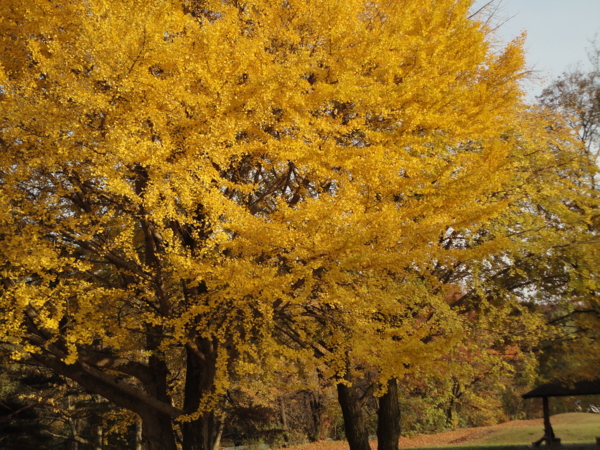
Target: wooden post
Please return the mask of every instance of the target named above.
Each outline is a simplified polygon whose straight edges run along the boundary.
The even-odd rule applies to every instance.
[[[551,425],[549,415],[550,417],[549,410],[549,401],[547,396],[543,396],[543,401],[544,425],[544,429],[546,440],[546,442],[549,447],[552,447],[555,442],[555,436]]]
[[[541,443],[545,441],[548,447],[559,446],[561,445],[561,440],[555,437],[550,421],[549,406],[548,396],[542,397],[543,402],[544,424],[544,436],[538,440],[532,443],[534,447],[540,447]]]

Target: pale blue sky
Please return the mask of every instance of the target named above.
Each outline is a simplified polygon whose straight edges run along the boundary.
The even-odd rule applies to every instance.
[[[497,14],[498,19],[509,19],[498,30],[499,36],[507,42],[523,31],[527,31],[526,49],[528,65],[536,70],[547,81],[552,77],[560,75],[569,66],[573,66],[580,62],[587,64],[586,48],[590,48],[590,41],[597,35],[597,41],[600,45],[600,0],[495,0],[494,4],[500,4],[500,9]],[[531,96],[539,94],[542,88],[542,83],[524,85]],[[475,0],[474,10],[486,4],[490,0]]]

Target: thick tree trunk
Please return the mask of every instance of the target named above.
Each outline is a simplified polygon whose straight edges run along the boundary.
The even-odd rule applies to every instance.
[[[143,423],[143,429],[142,433],[145,450],[177,450],[171,419],[170,417],[152,410],[149,410],[141,414],[141,416]]]
[[[398,397],[398,388],[396,379],[390,379],[388,382],[388,391],[379,400],[377,432],[378,442],[378,450],[398,450],[401,427],[400,421],[401,415],[400,407]]]
[[[183,442],[183,450],[214,450],[219,446],[223,426],[222,421],[216,415],[213,410],[202,415],[199,420],[184,423],[182,426]]]
[[[363,403],[358,389],[341,384],[337,385],[338,398],[343,414],[346,436],[351,450],[370,450],[365,417],[363,410]]]
[[[187,365],[185,387],[184,411],[189,415],[197,412],[203,395],[213,391],[216,372],[216,356],[213,343],[207,340],[201,340],[200,345],[203,351],[204,361],[192,350],[187,347]],[[182,423],[183,450],[214,450],[219,443],[222,430],[222,418],[216,415],[214,410],[204,412],[197,420]]]
[[[143,439],[147,450],[176,450],[176,446],[175,435],[172,424],[172,417],[164,413],[151,409],[140,414],[143,422]],[[164,360],[157,355],[151,355],[148,360],[148,364],[151,370],[151,379],[147,380],[144,385],[146,392],[153,397],[166,404],[171,405],[171,399],[168,393],[168,381],[169,370]],[[163,331],[159,326],[155,327],[149,327],[149,333],[147,337],[147,347],[154,351],[158,351],[161,339],[154,336],[161,336]]]

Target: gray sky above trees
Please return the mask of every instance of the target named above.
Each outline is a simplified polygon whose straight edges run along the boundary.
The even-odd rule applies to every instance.
[[[493,3],[499,7],[494,20],[502,25],[497,30],[499,38],[507,43],[523,31],[527,31],[526,47],[528,65],[535,70],[541,80],[524,85],[532,98],[540,93],[543,87],[550,79],[559,75],[567,68],[581,62],[587,65],[586,48],[590,47],[596,35],[600,44],[600,0],[497,0]],[[489,0],[476,0],[473,11],[478,9],[489,2]]]

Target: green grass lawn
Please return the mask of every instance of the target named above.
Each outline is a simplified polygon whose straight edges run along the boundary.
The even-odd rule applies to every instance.
[[[427,450],[431,449],[440,450],[531,450],[533,447],[529,445],[464,445],[462,446],[440,447],[426,447],[414,448],[410,450]],[[580,444],[573,444],[562,448],[566,450],[591,450],[599,448],[595,444],[587,443]],[[544,444],[539,449],[544,450]]]
[[[473,428],[469,435],[462,439],[460,443],[452,444],[440,444],[426,448],[456,450],[466,449],[471,450],[481,449],[490,450],[515,450],[531,448],[530,444],[542,437],[543,433],[542,419],[535,421],[518,421],[485,428]],[[595,448],[596,436],[600,436],[600,415],[585,413],[567,413],[551,416],[551,422],[556,436],[561,438],[563,444],[571,444],[566,447],[573,450],[579,448]],[[582,445],[576,447],[577,443]]]
[[[562,443],[596,443],[596,436],[600,436],[600,415],[584,413],[565,413],[550,418],[554,431],[556,436],[562,439]],[[529,425],[520,427],[497,427],[487,436],[472,442],[473,445],[485,445],[496,444],[511,445],[528,444],[540,438],[543,434],[543,427]]]

